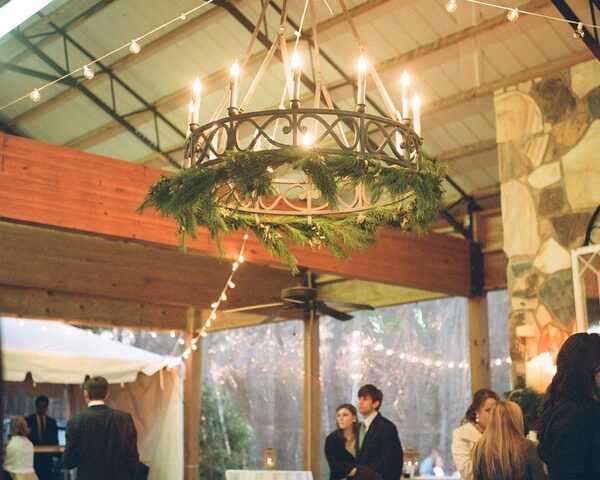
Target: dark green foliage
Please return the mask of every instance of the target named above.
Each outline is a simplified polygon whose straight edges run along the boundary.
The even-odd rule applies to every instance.
[[[525,430],[537,430],[539,426],[539,416],[544,397],[531,388],[527,387],[526,388],[516,389],[508,393],[507,398],[516,403],[521,407],[525,421]]]
[[[242,469],[248,461],[250,440],[252,436],[251,426],[242,417],[240,411],[235,408],[228,394],[221,394],[217,397],[215,390],[209,384],[204,384],[202,388],[202,403],[199,438],[200,448],[200,480],[224,480],[226,469]]]
[[[213,239],[219,241],[220,234],[241,230],[251,230],[268,251],[289,264],[293,272],[297,272],[297,261],[290,248],[295,245],[325,248],[338,258],[348,258],[345,249],[363,251],[374,242],[379,228],[385,225],[409,231],[425,231],[427,225],[436,219],[442,204],[444,168],[424,156],[417,168],[398,166],[385,166],[381,162],[358,154],[330,155],[308,150],[288,148],[253,152],[227,152],[218,160],[206,166],[182,170],[172,176],[161,178],[149,191],[138,212],[153,207],[163,215],[175,219],[181,227],[179,233],[182,243],[186,236],[195,237],[197,228],[203,227],[208,229]],[[256,202],[259,198],[274,194],[272,172],[283,165],[290,165],[292,169],[302,173],[315,187],[331,209],[335,210],[339,202],[339,186],[347,182],[363,185],[374,201],[384,198],[393,204],[348,216],[315,216],[310,220],[304,216],[280,215],[263,215],[259,217],[236,209],[231,190],[232,185],[240,202]]]

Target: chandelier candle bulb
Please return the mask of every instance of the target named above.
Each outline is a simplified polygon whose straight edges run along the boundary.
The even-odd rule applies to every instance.
[[[194,112],[195,108],[193,99],[192,101],[191,99],[188,106],[188,116],[187,120],[188,128],[187,135],[189,135],[192,131],[192,124],[195,123],[194,120]]]
[[[411,103],[413,116],[413,126],[414,130],[417,135],[421,136],[421,105],[420,98],[417,92],[415,92],[412,97]]]
[[[199,77],[196,77],[193,86],[193,108],[194,106],[193,112],[192,119],[191,123],[199,124],[200,105],[201,101],[201,83]]]
[[[402,111],[402,118],[404,119],[409,117],[409,96],[410,78],[406,70],[404,70],[401,77],[401,89]]]
[[[302,61],[300,56],[296,50],[294,52],[291,59],[291,63],[293,83],[292,101],[293,105],[292,106],[297,108],[299,106],[300,92],[300,85],[301,73]]]
[[[240,69],[239,64],[236,59],[230,70],[230,97],[229,108],[232,109],[237,109],[239,86]]]
[[[366,103],[366,81],[367,63],[365,58],[361,55],[358,62],[358,71],[357,94],[357,111],[364,111]]]

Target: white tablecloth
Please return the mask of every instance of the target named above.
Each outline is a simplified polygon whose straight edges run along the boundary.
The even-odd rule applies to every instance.
[[[311,471],[292,471],[270,470],[226,470],[225,474],[226,480],[313,480],[313,476]]]

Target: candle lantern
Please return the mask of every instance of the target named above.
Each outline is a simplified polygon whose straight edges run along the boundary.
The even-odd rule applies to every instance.
[[[418,452],[413,449],[415,448],[411,445],[409,445],[404,449],[403,466],[403,478],[413,478],[418,474],[419,470],[419,466],[420,456]]]
[[[263,469],[268,470],[274,470],[276,467],[276,463],[277,459],[275,450],[271,447],[269,447],[264,450],[262,457],[262,465]]]

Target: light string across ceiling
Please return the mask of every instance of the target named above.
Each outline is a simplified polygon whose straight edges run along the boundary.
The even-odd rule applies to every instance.
[[[225,283],[217,300],[212,303],[210,314],[204,323],[194,334],[191,339],[190,344],[183,352],[176,356],[174,354],[178,347],[186,343],[181,332],[173,348],[169,365],[172,367],[180,364],[184,358],[186,361],[190,356],[192,352],[198,349],[198,343],[201,337],[206,337],[208,329],[212,327],[212,322],[217,319],[217,312],[221,306],[227,299],[227,291],[236,287],[233,281],[235,274],[241,265],[245,260],[244,254],[247,241],[249,237],[246,232],[243,237],[243,242],[237,255],[231,266],[230,274]],[[173,338],[175,335],[172,330],[169,335]]]
[[[214,0],[207,0],[201,4],[152,29],[144,34],[135,38],[115,49],[60,77],[40,86],[0,107],[0,112],[13,105],[29,97],[34,103],[41,101],[41,92],[45,89],[65,79],[81,72],[86,79],[91,80],[94,76],[94,72],[90,67],[120,51],[128,48],[132,54],[138,54],[141,50],[140,41],[178,21],[185,21],[188,16],[194,13],[198,10],[214,2]],[[518,19],[519,15],[526,15],[533,16],[559,22],[572,24],[577,26],[577,31],[573,34],[575,38],[582,38],[583,27],[595,29],[600,29],[600,26],[589,23],[572,21],[559,17],[541,14],[488,2],[477,0],[462,0],[462,1],[507,11],[507,17],[509,21],[514,21]],[[445,7],[448,12],[455,12],[461,0],[441,0],[445,2]],[[326,1],[326,5],[330,8]]]

